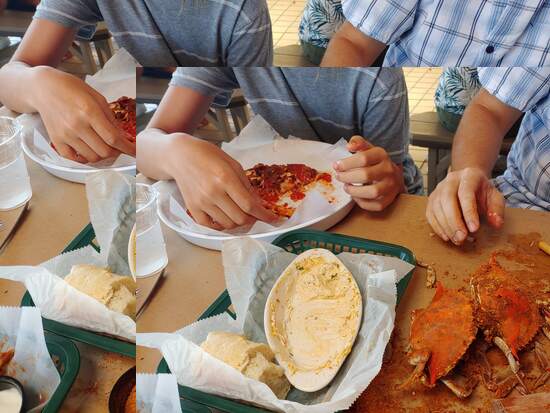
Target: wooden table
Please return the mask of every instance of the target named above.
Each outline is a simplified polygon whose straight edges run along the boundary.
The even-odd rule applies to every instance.
[[[454,134],[443,127],[440,123],[436,112],[430,111],[411,115],[410,119],[411,141],[411,145],[428,148],[428,194],[432,192],[440,181],[444,179],[451,164],[451,151]],[[508,137],[504,139],[500,152],[501,155],[507,155],[515,138]]]
[[[59,254],[65,247],[89,222],[88,207],[84,185],[68,182],[52,176],[31,160],[27,159],[33,194],[30,204],[30,208],[17,231],[6,248],[0,256],[0,265],[36,265]],[[77,343],[81,359],[80,372],[67,398],[60,411],[70,413],[76,412],[103,413],[108,411],[108,400],[111,389],[118,377],[135,364],[135,360],[99,350],[88,345]],[[25,289],[21,284],[0,279],[0,306],[19,306]],[[0,221],[3,216],[0,211]]]
[[[104,22],[100,22],[94,35],[91,40],[79,40],[72,45],[71,50],[84,64],[86,73],[93,74],[98,70],[91,48],[91,43],[95,46],[100,66],[101,68],[105,63],[113,54],[113,50],[111,42],[111,36]],[[5,10],[0,13],[0,36],[23,37],[33,18],[34,12],[30,12],[13,10]]]
[[[537,232],[550,241],[550,213],[515,209],[506,209],[504,226],[500,231],[492,230],[485,223],[476,235],[476,242],[460,248],[445,243],[433,236],[424,216],[427,198],[401,194],[397,201],[383,213],[368,213],[356,207],[347,218],[329,231],[407,246],[416,256],[417,260],[433,264],[441,281],[448,287],[457,286],[481,263],[486,261],[493,250],[506,245],[513,234]],[[138,332],[172,332],[194,322],[225,288],[220,252],[208,250],[192,245],[165,227],[164,233],[168,251],[169,261],[165,277],[138,322]],[[407,290],[397,310],[396,329],[399,337],[407,337],[410,311],[415,308],[427,306],[434,291],[425,287],[425,270],[417,267]],[[138,371],[154,373],[161,358],[159,351],[137,346]]]

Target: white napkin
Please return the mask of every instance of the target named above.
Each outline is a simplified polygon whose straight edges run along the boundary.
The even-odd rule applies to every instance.
[[[127,257],[129,235],[135,219],[135,178],[112,171],[100,171],[89,176],[86,187],[89,204],[90,216],[102,254],[90,246],[59,255],[37,266],[8,266],[0,267],[0,277],[24,283],[34,302],[44,317],[65,324],[97,332],[106,333],[135,342],[136,324],[130,317],[110,310],[102,304],[66,283],[63,279],[69,273],[72,266],[78,264],[90,264],[102,267],[108,267],[115,272],[130,276]]]
[[[4,352],[11,348],[15,350],[14,357],[7,367],[6,374],[17,379],[24,386],[29,412],[40,412],[56,390],[60,382],[60,376],[51,358],[46,345],[40,312],[37,308],[27,307],[0,307],[0,351]]]
[[[182,413],[176,377],[171,374],[136,374],[136,387],[137,393],[136,402],[136,406],[139,412],[144,413]]]

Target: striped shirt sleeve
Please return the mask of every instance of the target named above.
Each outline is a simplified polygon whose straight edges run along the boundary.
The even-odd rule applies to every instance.
[[[523,67],[511,67],[505,68],[495,67],[479,68],[479,78],[482,85],[487,91],[504,103],[517,109],[524,112],[528,111],[534,107],[539,101],[550,93],[550,67],[539,67],[535,68]]]
[[[267,4],[265,0],[246,0],[243,4],[233,31],[227,53],[227,67],[245,66],[250,67],[259,67],[272,66],[273,62],[273,44],[271,20]]]
[[[49,20],[68,28],[77,29],[79,37],[88,39],[92,37],[95,32],[96,23],[103,20],[96,1],[92,0],[42,0],[38,6],[33,18]]]
[[[226,106],[230,101],[233,90],[239,87],[238,83],[231,68],[226,68],[202,67],[198,68],[190,67],[179,67],[174,73],[170,82],[170,86],[189,88],[205,96],[215,97],[214,103],[220,106]]]
[[[352,25],[366,35],[386,44],[395,43],[401,36],[405,32],[412,27],[417,6],[418,0],[342,0],[343,11],[346,18]]]
[[[402,69],[398,68],[385,68],[377,71],[375,83],[368,99],[366,108],[362,116],[362,135],[384,148],[394,163],[402,164],[408,151],[409,137],[409,121],[407,89]],[[372,82],[369,78],[375,72],[371,69],[361,69],[366,83]]]

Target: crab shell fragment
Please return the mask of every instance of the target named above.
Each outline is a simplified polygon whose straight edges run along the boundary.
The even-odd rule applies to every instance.
[[[476,316],[479,327],[483,329],[488,338],[501,337],[508,346],[516,359],[518,358],[518,352],[532,340],[542,326],[542,318],[537,303],[531,299],[520,282],[514,277],[506,272],[498,262],[494,253],[487,264],[483,264],[471,277],[470,284],[476,311]]]
[[[450,289],[446,290],[439,281],[436,292],[429,306],[423,309],[414,310],[411,315],[410,345],[409,358],[410,363],[417,366],[412,378],[420,377],[424,384],[430,387],[434,386],[437,380],[447,375],[462,357],[476,336],[477,328],[474,321],[473,312],[473,305],[469,297],[461,291]],[[427,366],[428,375],[427,379],[423,372]]]

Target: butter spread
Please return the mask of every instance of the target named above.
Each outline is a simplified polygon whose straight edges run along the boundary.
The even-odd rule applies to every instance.
[[[361,296],[356,283],[349,271],[336,257],[322,254],[307,255],[303,260],[298,259],[284,272],[275,288],[280,290],[275,292],[277,299],[271,302],[270,315],[271,334],[280,340],[284,358],[291,374],[301,371],[317,372],[323,369],[339,368],[345,358],[350,352],[357,333],[361,315]]]

